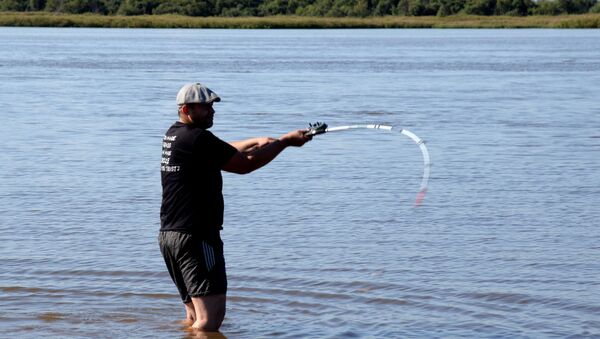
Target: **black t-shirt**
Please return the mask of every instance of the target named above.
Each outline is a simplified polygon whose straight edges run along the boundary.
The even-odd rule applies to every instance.
[[[182,123],[178,121],[169,128],[163,139],[161,167],[161,178],[163,191],[160,216],[161,220],[161,231],[175,231],[203,235],[208,235],[222,229],[224,208],[224,203],[222,193],[222,183],[221,168],[237,151],[234,147],[218,138],[207,130]]]

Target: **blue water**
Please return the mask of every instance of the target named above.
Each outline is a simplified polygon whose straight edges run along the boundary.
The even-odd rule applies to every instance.
[[[600,234],[597,221],[600,217],[600,30],[179,30],[0,28],[0,130],[3,142],[0,165],[0,333],[7,337],[184,337],[192,334],[179,324],[184,310],[165,268],[156,243],[161,190],[159,172],[162,135],[176,118],[175,93],[185,82],[202,81],[224,98],[216,107],[214,133],[227,141],[265,135],[276,136],[319,120],[334,126],[374,122],[407,128],[426,140],[433,163],[428,193],[421,207],[412,208],[424,168],[418,147],[407,137],[383,131],[356,131],[322,135],[300,149],[290,149],[265,168],[245,176],[224,173],[226,208],[223,235],[229,280],[228,311],[221,333],[228,337],[600,337]]]

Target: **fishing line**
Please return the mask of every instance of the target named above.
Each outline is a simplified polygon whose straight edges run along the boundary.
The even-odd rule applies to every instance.
[[[391,131],[399,131],[399,133],[408,137],[414,141],[419,147],[423,156],[424,168],[419,192],[417,195],[414,206],[417,207],[421,204],[424,199],[427,189],[431,166],[429,153],[424,141],[416,135],[408,130],[403,128],[394,128],[393,126],[377,124],[356,125],[352,125],[332,127],[328,127],[327,124],[318,122],[315,124],[309,124],[309,128],[306,134],[314,136],[320,134],[358,129],[369,129]]]

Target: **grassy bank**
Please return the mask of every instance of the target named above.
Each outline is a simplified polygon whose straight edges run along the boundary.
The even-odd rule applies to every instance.
[[[443,17],[412,17],[396,16],[357,18],[304,17],[296,16],[242,17],[190,17],[175,15],[130,16],[108,16],[87,14],[77,15],[40,12],[1,12],[0,17],[0,26],[51,27],[96,27],[119,28],[600,28],[600,14],[514,17],[510,16],[468,16],[462,15]]]

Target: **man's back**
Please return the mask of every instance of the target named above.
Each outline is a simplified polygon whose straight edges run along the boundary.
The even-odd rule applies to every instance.
[[[205,230],[209,232],[220,229],[223,222],[223,205],[221,167],[237,151],[234,147],[219,139],[210,132],[204,129],[176,122],[169,129],[163,139],[161,167],[161,177],[163,192],[161,210],[161,231],[176,231],[188,233],[201,233]]]

